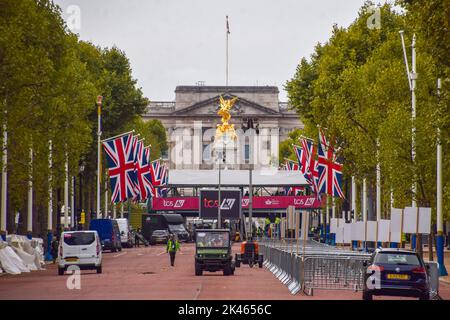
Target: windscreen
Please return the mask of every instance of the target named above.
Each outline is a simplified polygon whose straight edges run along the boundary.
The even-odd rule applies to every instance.
[[[218,247],[216,248],[223,247],[228,247],[229,243],[229,233],[225,232],[198,232],[196,236],[196,241],[197,247]]]
[[[181,224],[169,224],[168,226],[169,230],[173,232],[177,232],[178,230],[178,232],[185,231],[185,229],[183,225]]]
[[[410,265],[419,266],[420,262],[418,258],[415,254],[399,253],[380,253],[376,255],[374,263],[385,264]]]
[[[68,233],[64,234],[64,243],[71,246],[85,245],[89,245],[93,243],[95,240],[95,236],[93,232],[74,232],[72,233]]]

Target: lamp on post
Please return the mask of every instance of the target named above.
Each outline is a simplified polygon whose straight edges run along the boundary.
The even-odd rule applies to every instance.
[[[80,210],[79,215],[80,221],[81,219],[81,212],[84,212],[83,205],[83,189],[82,191],[83,184],[82,179],[85,168],[85,164],[84,161],[82,161],[79,168],[79,206]],[[78,229],[80,229],[80,225],[82,230],[84,228],[84,224],[80,223]]]
[[[220,161],[221,159],[224,164],[224,165],[226,169],[226,153],[227,145],[231,143],[234,143],[234,140],[232,136],[227,132],[225,132],[219,139],[215,141],[216,150],[216,154],[218,162],[218,171],[219,175],[218,188],[218,226],[216,226],[220,229],[222,225],[221,208],[221,165]],[[219,150],[221,150],[221,151],[219,154]]]
[[[101,180],[100,182],[101,174],[101,134],[102,136],[101,127],[101,109],[103,97],[101,95],[97,96],[97,106],[98,124],[97,139],[98,137],[97,146],[97,204],[96,208],[97,210],[96,215],[97,213],[97,218],[101,218],[100,205],[101,197],[100,192],[100,188]]]

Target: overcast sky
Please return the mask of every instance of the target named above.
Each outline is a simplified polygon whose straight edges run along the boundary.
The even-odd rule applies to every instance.
[[[71,4],[80,8],[80,28],[73,31],[79,34],[81,39],[90,41],[97,45],[110,47],[114,45],[125,51],[131,63],[133,74],[146,97],[153,101],[161,101],[174,100],[174,90],[177,85],[194,85],[199,81],[204,81],[206,85],[225,85],[225,48],[226,30],[225,15],[229,16],[230,33],[229,40],[229,85],[277,85],[280,89],[280,101],[287,101],[286,94],[281,86],[293,76],[297,65],[302,57],[307,57],[312,53],[316,43],[325,41],[330,37],[333,23],[346,27],[354,21],[364,0],[205,0],[54,0],[62,9],[64,17],[68,22],[73,15],[69,13]]]

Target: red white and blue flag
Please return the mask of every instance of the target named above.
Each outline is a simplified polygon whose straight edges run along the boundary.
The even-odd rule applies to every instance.
[[[149,149],[144,147],[143,140],[139,140],[137,144],[137,148],[135,166],[137,178],[137,182],[136,186],[137,192],[134,200],[139,201],[144,201],[150,197],[151,197],[154,192],[154,189],[151,183],[150,167],[149,156]]]
[[[320,196],[318,185],[319,174],[318,169],[318,164],[316,160],[317,149],[313,142],[313,141],[306,139],[302,139],[301,142],[303,151],[301,160],[305,163],[305,171],[306,169],[305,177],[311,185],[313,191],[319,198]]]
[[[291,171],[301,171],[300,165],[294,161],[290,160],[291,159],[286,159],[285,165],[285,169]],[[305,189],[302,187],[285,187],[285,194],[288,195],[298,195],[296,194],[300,191],[302,191]]]
[[[332,146],[328,142],[322,130],[319,130],[318,158],[319,180],[318,185],[320,193],[325,193],[334,196],[338,197],[345,198],[344,194],[342,190],[342,165],[336,161],[336,155]]]
[[[163,164],[162,167],[160,164],[161,172],[161,186],[166,186],[168,182],[168,170],[166,166],[166,165]],[[167,195],[168,189],[169,188],[164,188],[160,187],[159,189],[158,187],[158,193],[159,197],[164,197]]]
[[[133,134],[129,133],[110,140],[103,141],[103,146],[107,156],[108,172],[110,179],[111,188],[112,192],[111,197],[111,202],[116,203],[126,201],[127,199],[135,197],[136,193],[135,186],[136,186],[135,157],[135,149],[133,148],[134,140]]]
[[[160,162],[159,160],[155,160],[151,162],[150,167],[151,181],[153,186],[160,186],[161,184],[161,167]]]

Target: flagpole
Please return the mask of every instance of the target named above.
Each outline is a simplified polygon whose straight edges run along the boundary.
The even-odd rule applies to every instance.
[[[6,242],[7,211],[7,174],[8,152],[7,145],[8,137],[6,121],[7,111],[6,113],[6,109],[4,114],[5,118],[3,122],[3,142],[2,171],[2,179],[1,202],[1,212],[0,231],[2,239]],[[5,103],[5,109],[6,107],[6,101]]]
[[[64,190],[64,230],[67,230],[69,226],[68,221],[69,211],[68,213],[69,207],[69,189],[68,191],[69,186],[68,163],[68,155],[66,150],[65,155],[65,171]]]
[[[135,132],[135,130],[134,130],[124,133],[111,137],[110,137],[106,139],[100,140],[101,142],[105,142],[121,137]],[[139,134],[135,135],[137,136],[141,135]]]
[[[381,170],[379,156],[379,152],[380,145],[379,138],[377,138],[377,151],[376,156],[377,154],[376,174],[376,219],[378,223],[381,219]]]
[[[440,126],[438,124],[437,133],[437,205],[436,209],[437,217],[437,223],[436,250],[437,258],[439,266],[439,270],[440,276],[447,276],[448,274],[444,262],[444,244],[445,240],[443,224],[443,211],[442,200],[443,196],[442,175],[442,143],[440,130]],[[438,97],[440,100],[441,82],[440,77],[437,82]]]
[[[70,204],[71,212],[71,227],[75,229],[76,225],[75,216],[75,194],[74,196],[75,190],[75,176],[72,176],[71,179],[71,187],[70,198],[71,206]]]
[[[105,211],[104,215],[105,213],[105,218],[109,217],[108,216],[108,186],[106,178],[105,181]]]
[[[27,238],[31,240],[33,228],[32,227],[33,215],[32,217],[33,211],[32,213],[33,205],[33,184],[32,180],[33,164],[33,150],[34,149],[30,148],[30,153],[29,172],[28,191],[28,195],[27,226]]]
[[[101,201],[100,186],[101,180],[100,182],[101,176],[101,144],[101,109],[102,101],[103,97],[99,95],[100,96],[97,96],[98,125],[97,138],[98,136],[97,151],[98,155],[97,160],[97,219],[101,218],[100,209]]]
[[[52,261],[53,259],[51,252],[51,245],[53,237],[53,207],[52,172],[52,140],[49,140],[49,147],[48,166],[49,170],[48,179],[48,200],[47,223],[47,251],[45,261]]]
[[[228,15],[226,17],[226,28],[227,26],[226,33],[226,85],[228,88],[228,46],[229,32],[230,34],[229,30]]]

